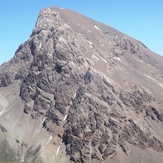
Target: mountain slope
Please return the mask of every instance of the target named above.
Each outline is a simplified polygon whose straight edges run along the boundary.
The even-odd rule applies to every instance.
[[[162,98],[163,94],[163,58],[149,50],[144,44],[108,26],[95,21],[82,15],[70,10],[51,7],[41,10],[34,29],[29,39],[20,46],[11,60],[0,67],[0,157],[0,162],[50,163],[54,162],[67,163],[71,162],[88,163],[93,163],[124,162],[128,163],[139,162],[151,162],[160,163],[163,159],[163,132],[162,128],[163,122]]]

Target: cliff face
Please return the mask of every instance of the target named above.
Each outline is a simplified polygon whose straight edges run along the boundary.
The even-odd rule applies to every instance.
[[[124,162],[128,163],[139,162],[151,162],[159,163],[163,161],[163,132],[162,128],[163,122],[163,103],[162,99],[163,95],[163,58],[152,52],[142,43],[112,28],[70,10],[52,7],[41,10],[34,29],[29,39],[19,47],[14,56],[10,61],[1,65],[0,70],[0,162],[48,163],[58,162],[59,163],[68,163],[72,162],[79,163],[117,163]]]

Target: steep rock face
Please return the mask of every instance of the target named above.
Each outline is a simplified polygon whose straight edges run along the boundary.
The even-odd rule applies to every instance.
[[[137,162],[153,162],[160,163],[163,159],[163,133],[162,129],[163,119],[162,103],[163,87],[162,69],[163,58],[150,51],[145,45],[134,39],[121,33],[110,27],[100,23],[69,10],[52,7],[41,10],[34,29],[29,39],[19,47],[14,56],[8,63],[4,63],[0,68],[0,142],[0,162],[19,162],[30,163],[57,162],[66,163],[70,162],[81,163],[91,163],[124,162],[128,163]]]

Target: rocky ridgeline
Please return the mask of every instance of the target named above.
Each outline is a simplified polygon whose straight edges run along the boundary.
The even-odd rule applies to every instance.
[[[127,144],[132,144],[142,149],[151,148],[160,152],[163,152],[163,143],[161,142],[149,132],[149,128],[146,129],[146,131],[141,129],[132,119],[128,119],[127,115],[120,113],[126,110],[133,112],[135,114],[141,114],[145,116],[145,112],[151,108],[147,105],[155,99],[139,86],[134,88],[133,92],[129,93],[122,90],[119,92],[115,92],[114,88],[118,89],[113,85],[106,85],[103,78],[99,78],[99,74],[91,73],[84,79],[87,84],[83,84],[78,90],[72,106],[71,106],[69,111],[69,115],[67,119],[67,124],[65,124],[65,130],[64,134],[63,139],[67,146],[67,152],[71,155],[71,159],[75,162],[91,162],[91,160],[96,159],[100,161],[105,161],[106,158],[114,158],[117,152],[117,147],[120,146],[127,156],[130,150]],[[116,108],[120,107],[122,110],[118,112]],[[155,115],[155,117],[161,117],[156,115]]]
[[[105,162],[105,160],[112,159],[117,155],[117,149],[120,148],[128,157],[130,154],[130,144],[145,150],[149,148],[159,152],[163,152],[163,143],[156,136],[152,134],[150,126],[144,127],[142,124],[146,123],[145,118],[152,121],[163,122],[163,115],[159,108],[155,107],[154,103],[156,100],[153,94],[148,90],[139,84],[133,85],[126,90],[114,82],[102,72],[97,71],[90,60],[84,56],[88,49],[87,45],[82,47],[82,43],[78,37],[76,31],[64,22],[59,13],[52,8],[48,8],[41,11],[30,39],[21,45],[16,52],[14,57],[8,63],[4,63],[1,67],[0,80],[0,87],[6,87],[16,80],[21,80],[20,91],[20,98],[25,102],[24,113],[31,116],[36,121],[43,114],[46,118],[42,126],[47,132],[55,134],[54,125],[62,128],[63,132],[56,136],[60,137],[66,146],[66,153],[70,156],[70,160],[76,163],[90,163],[94,161],[98,163]],[[127,53],[136,54],[140,54],[139,46],[134,44],[132,41],[121,36],[112,38],[109,36],[113,46],[110,55],[112,57],[118,57]],[[137,121],[136,117],[143,117],[143,122]],[[0,124],[0,129],[4,132],[8,131]],[[104,53],[97,52],[100,56]],[[143,127],[139,127],[140,123]]]

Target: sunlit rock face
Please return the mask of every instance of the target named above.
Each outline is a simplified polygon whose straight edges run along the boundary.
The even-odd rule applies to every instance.
[[[159,163],[163,161],[163,107],[163,58],[152,52],[142,43],[108,26],[93,20],[73,11],[51,7],[41,10],[35,26],[30,37],[27,41],[20,45],[13,58],[0,66],[0,163],[9,162],[18,163],[22,162],[27,163],[114,163],[136,163],[140,162]]]

